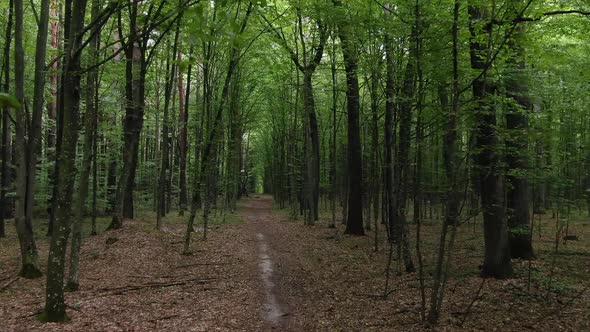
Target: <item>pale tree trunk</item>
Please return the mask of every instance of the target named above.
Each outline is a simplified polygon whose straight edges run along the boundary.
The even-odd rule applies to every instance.
[[[186,90],[184,89],[183,75],[179,66],[178,84],[179,100],[179,128],[180,132],[179,143],[179,161],[180,165],[179,184],[180,189],[179,206],[180,209],[179,216],[184,216],[188,203],[187,182],[186,175],[188,144],[188,106],[189,102],[192,67],[192,61],[188,68]],[[193,47],[192,45],[189,54],[189,60],[193,52]],[[181,56],[179,51],[178,61],[180,64]]]

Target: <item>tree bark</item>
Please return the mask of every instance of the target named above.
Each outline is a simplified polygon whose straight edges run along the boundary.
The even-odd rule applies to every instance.
[[[72,221],[71,211],[76,169],[76,147],[78,139],[78,121],[80,102],[80,52],[76,52],[81,45],[79,34],[83,30],[86,7],[86,0],[73,0],[71,12],[68,8],[70,0],[66,4],[66,21],[71,21],[67,41],[66,54],[64,63],[63,82],[63,127],[62,148],[59,158],[59,187],[57,219],[51,240],[48,260],[45,309],[42,318],[47,321],[54,322],[63,321],[67,319],[65,308],[63,283],[67,243]]]
[[[98,92],[98,70],[95,68],[88,72],[86,92],[86,112],[84,122],[84,133],[82,147],[83,154],[77,193],[77,197],[74,203],[74,216],[72,224],[72,238],[70,256],[70,264],[66,290],[71,291],[77,291],[79,288],[79,272],[80,250],[82,238],[81,229],[89,187],[90,174],[91,170],[93,154],[93,143],[96,130],[95,121],[98,110],[98,105],[95,97]],[[98,54],[100,41],[98,32],[93,38],[91,42],[89,51],[90,57],[89,66],[93,67],[98,62]],[[100,0],[92,0],[91,11],[91,23],[95,20],[99,14],[100,6]]]
[[[145,79],[147,67],[145,55],[145,49],[141,48],[140,41],[136,41],[137,29],[138,2],[133,1],[129,13],[129,35],[127,43],[124,44],[126,61],[126,83],[125,94],[126,98],[124,128],[123,138],[124,142],[122,169],[118,180],[111,224],[109,225],[108,229],[118,229],[122,227],[123,223],[123,218],[133,218],[133,190],[135,179],[135,173],[137,165],[139,141],[141,130],[143,126],[145,83]]]
[[[24,85],[25,65],[24,60],[23,37],[23,1],[14,1],[15,25],[15,92],[17,100],[21,103],[21,108],[17,110],[16,115],[16,180],[16,191],[17,199],[16,203],[15,222],[20,245],[22,266],[19,274],[26,278],[36,278],[42,275],[39,264],[39,258],[34,237],[31,211],[33,202],[31,199],[32,195],[28,192],[29,186],[29,168],[29,158],[30,156],[29,149],[35,145],[28,144],[27,139],[28,120],[25,111]]]
[[[180,165],[179,180],[180,193],[179,202],[179,216],[183,216],[188,204],[188,198],[186,172],[187,163],[188,141],[188,124],[189,116],[188,108],[189,102],[192,67],[192,61],[188,68],[187,77],[186,92],[185,90],[183,80],[183,76],[184,76],[179,67],[178,83],[179,103],[179,128],[180,132],[179,143],[179,161]],[[189,54],[189,61],[193,51],[193,47],[192,45]],[[178,62],[180,63],[181,58],[179,52]]]
[[[346,93],[347,101],[348,137],[348,203],[347,220],[345,233],[353,235],[364,235],[363,216],[362,159],[362,155],[360,129],[360,108],[358,74],[358,57],[354,37],[350,31],[344,17],[341,17],[338,27],[338,34],[341,41],[341,45],[346,75],[347,89]],[[335,7],[342,7],[341,1],[337,0],[333,0]]]
[[[489,15],[484,7],[477,7],[470,3],[469,10],[471,39],[470,48],[471,68],[483,73],[472,83],[473,95],[475,103],[477,163],[480,182],[481,203],[483,212],[485,252],[481,273],[482,277],[491,277],[502,279],[511,276],[512,272],[508,239],[508,233],[504,205],[504,185],[498,163],[498,136],[496,128],[496,111],[490,97],[495,91],[493,84],[487,77],[487,69],[490,50],[485,40],[487,34],[491,33],[489,26],[482,32],[479,24],[489,19]]]
[[[528,113],[531,109],[531,104],[528,95],[528,86],[525,71],[525,52],[522,41],[525,36],[525,29],[523,25],[516,27],[508,43],[508,50],[511,54],[507,62],[509,72],[506,76],[505,85],[507,96],[514,103],[509,102],[506,118],[506,125],[510,135],[506,142],[508,151],[506,158],[508,170],[507,204],[510,251],[512,258],[531,259],[535,257],[532,246],[531,237],[529,204],[530,198],[530,189],[526,173],[529,169],[528,146]],[[516,6],[519,1],[514,0],[512,5]],[[517,9],[514,8],[515,14],[518,14]]]
[[[11,174],[9,166],[11,154],[10,151],[10,143],[11,133],[9,121],[10,121],[9,111],[9,107],[4,107],[2,111],[2,143],[1,152],[2,158],[0,187],[0,237],[5,237],[5,218],[10,217],[12,208],[12,203],[6,196],[7,190],[11,183]],[[13,0],[9,0],[8,16],[5,37],[3,70],[4,74],[3,91],[7,93],[9,92],[10,78],[10,47],[12,39],[13,11]]]

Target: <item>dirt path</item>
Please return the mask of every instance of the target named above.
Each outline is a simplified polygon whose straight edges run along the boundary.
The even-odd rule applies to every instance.
[[[281,277],[282,273],[282,268],[286,262],[281,260],[282,264],[278,263],[280,257],[277,253],[281,249],[280,244],[276,242],[275,232],[280,232],[278,225],[281,219],[272,213],[272,198],[269,196],[255,196],[252,198],[247,198],[240,203],[239,214],[246,223],[244,229],[248,237],[255,237],[257,244],[257,250],[255,254],[259,261],[259,278],[261,283],[260,288],[264,296],[264,318],[269,327],[284,330],[296,330],[300,326],[296,322],[294,312],[296,305],[293,299],[289,298],[282,288],[285,282]]]

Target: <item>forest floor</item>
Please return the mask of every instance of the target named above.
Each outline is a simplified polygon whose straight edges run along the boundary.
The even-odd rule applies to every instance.
[[[385,271],[388,256],[383,237],[377,237],[379,252],[374,252],[374,232],[364,237],[343,236],[343,225],[331,230],[323,222],[315,226],[304,226],[301,221],[292,221],[283,210],[274,210],[270,196],[254,196],[240,201],[237,213],[220,217],[212,224],[206,241],[202,239],[202,228],[193,234],[193,255],[181,256],[185,218],[169,215],[161,232],[154,230],[154,221],[146,215],[125,223],[122,230],[105,232],[85,239],[82,250],[80,291],[66,294],[70,321],[63,324],[43,324],[35,320],[44,303],[45,279],[27,280],[16,277],[19,262],[18,243],[12,226],[7,237],[0,240],[0,331],[223,331],[227,330],[260,331],[360,330],[395,331],[428,330],[420,321],[420,285],[417,273],[393,274],[385,291]],[[507,280],[483,280],[476,275],[481,260],[481,225],[464,225],[460,230],[439,326],[432,330],[449,331],[463,330],[508,331],[536,330],[545,331],[590,331],[590,293],[588,289],[590,270],[590,225],[586,219],[568,226],[579,238],[554,252],[550,219],[538,222],[540,234],[535,243],[539,259],[532,262],[514,261],[516,278]],[[423,242],[426,282],[429,286],[439,225],[432,220],[423,224]],[[46,265],[48,241],[40,235],[38,242],[43,270]],[[397,271],[397,262],[393,262],[393,271]],[[105,219],[98,225],[104,230]]]

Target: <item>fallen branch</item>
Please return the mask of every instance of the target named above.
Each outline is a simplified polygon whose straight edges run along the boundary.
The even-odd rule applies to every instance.
[[[471,302],[463,313],[463,317],[459,325],[462,328],[467,318],[470,313],[472,308],[477,300],[478,300],[482,297],[480,295],[485,283],[486,280],[487,279],[483,278],[475,297],[473,298]]]
[[[216,266],[229,265],[233,263],[193,263],[195,264],[190,264],[180,265],[173,268],[177,269],[190,267],[197,266]]]
[[[10,281],[0,288],[0,292],[2,292],[6,289],[12,284],[17,281],[17,280],[21,278],[18,276],[16,277],[12,280]]]
[[[98,290],[101,292],[112,292],[112,295],[121,295],[127,292],[140,290],[144,289],[161,288],[170,287],[189,284],[189,283],[204,284],[216,279],[218,278],[205,279],[201,279],[195,278],[191,279],[173,282],[159,283],[151,283],[140,285],[133,285],[114,288],[103,288]]]
[[[154,323],[158,321],[166,320],[177,317],[180,315],[178,314],[174,314],[172,315],[164,316],[159,318],[148,320],[148,322],[150,322]]]

